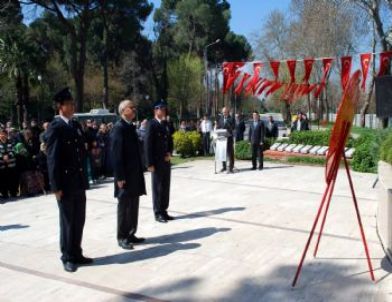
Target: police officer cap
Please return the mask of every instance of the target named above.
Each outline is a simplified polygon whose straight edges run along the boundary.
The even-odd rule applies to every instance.
[[[167,103],[163,100],[158,100],[160,101],[156,101],[154,104],[154,109],[167,108]]]
[[[66,87],[57,93],[54,97],[54,99],[55,103],[62,104],[67,101],[71,101],[73,100],[73,96],[72,95],[69,87]]]

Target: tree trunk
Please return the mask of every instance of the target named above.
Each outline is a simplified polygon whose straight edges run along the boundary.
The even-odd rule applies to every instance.
[[[16,102],[17,121],[19,129],[22,129],[23,117],[23,89],[22,78],[19,72],[18,72],[15,80],[16,96],[17,97]]]
[[[28,117],[27,104],[29,104],[29,83],[28,76],[27,74],[23,74],[23,106],[22,104],[23,112],[23,122],[27,123]]]
[[[103,35],[103,43],[104,47],[102,60],[103,74],[103,104],[102,104],[104,109],[108,108],[109,98],[109,83],[108,66],[109,62],[108,53],[108,46],[109,40],[108,36],[109,34],[105,18],[103,18],[104,20]]]

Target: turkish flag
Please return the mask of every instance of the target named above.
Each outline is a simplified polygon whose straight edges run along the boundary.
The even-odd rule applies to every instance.
[[[235,81],[241,73],[241,72],[237,70],[242,67],[245,63],[243,62],[224,62],[223,65],[224,80],[223,91],[224,94],[229,90],[234,83]]]
[[[384,52],[380,53],[380,67],[379,71],[378,76],[382,76],[385,75],[390,67],[391,59],[392,55],[392,51],[386,51],[388,52]]]
[[[231,62],[224,62],[223,65],[223,93],[226,93],[226,89],[228,80],[230,76],[232,68],[233,68],[233,63]]]
[[[262,94],[265,89],[275,83],[273,82],[275,81],[265,80],[262,84],[258,90],[256,94],[258,95]]]
[[[266,93],[266,96],[268,96],[273,93],[280,89],[283,85],[281,82],[275,82],[272,86],[271,85],[269,89]]]
[[[290,83],[295,83],[295,74],[296,64],[296,60],[287,60],[286,62],[289,70],[290,76]]]
[[[270,61],[270,65],[272,70],[275,77],[275,80],[277,80],[279,76],[279,71],[280,61]]]
[[[260,78],[256,84],[252,88],[249,84],[247,88],[246,86],[246,95],[256,95],[258,90],[266,80],[267,79],[261,78]]]
[[[326,80],[327,78],[332,65],[333,59],[334,58],[324,58],[323,61],[323,73],[320,85],[319,84],[318,88],[314,94],[315,98],[318,98],[324,88],[326,84]]]
[[[304,83],[308,83],[310,78],[311,73],[313,66],[315,60],[313,58],[309,58],[304,60],[305,74],[303,81]]]
[[[360,54],[360,58],[362,70],[362,82],[361,86],[363,90],[365,90],[367,77],[371,59],[372,58],[372,54],[370,53]]]
[[[352,57],[350,56],[343,56],[345,57],[341,57],[341,83],[343,90],[344,90],[350,77],[351,68],[352,64]]]
[[[238,95],[240,95],[243,89],[245,83],[251,76],[250,74],[246,73],[245,72],[240,82],[237,86],[235,90],[235,94]]]
[[[253,76],[249,84],[248,83],[247,91],[251,90],[254,94],[256,86],[258,83],[260,79],[260,72],[262,67],[262,63],[258,62],[254,63],[253,64]]]

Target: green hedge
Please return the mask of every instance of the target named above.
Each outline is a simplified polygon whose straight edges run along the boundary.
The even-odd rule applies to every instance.
[[[240,141],[235,144],[235,155],[236,159],[243,160],[249,160],[252,158],[251,143],[250,145],[249,141]]]
[[[354,171],[363,172],[376,173],[377,169],[377,165],[380,158],[381,146],[383,143],[387,143],[387,138],[392,134],[391,130],[364,130],[360,136],[356,139],[354,141],[353,145],[355,150],[352,162],[352,167]],[[387,152],[382,153],[387,157]],[[385,151],[387,147],[386,145]]]
[[[324,146],[328,146],[329,144],[330,139],[331,135],[331,130],[312,130],[310,131],[296,131],[291,134],[288,142],[291,144],[296,144],[311,145],[315,146],[317,145]],[[352,137],[349,137],[349,138],[346,145],[348,147],[352,147],[353,145],[353,141]]]
[[[201,136],[198,132],[194,131],[188,132],[184,132],[176,131],[173,136],[174,148],[180,155],[182,158],[195,156],[200,149],[201,147],[202,141]]]
[[[300,163],[314,165],[325,165],[326,161],[327,160],[323,157],[317,158],[319,157],[306,157],[294,156],[292,157],[288,157],[287,160],[288,163]]]
[[[392,133],[389,133],[385,140],[382,144],[380,148],[380,159],[392,165]]]

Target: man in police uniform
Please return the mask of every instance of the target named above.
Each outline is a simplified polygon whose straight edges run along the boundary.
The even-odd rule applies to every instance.
[[[169,206],[170,186],[171,168],[171,164],[170,162],[173,149],[173,141],[169,127],[166,122],[167,104],[163,101],[159,101],[154,104],[154,118],[148,124],[145,137],[146,165],[152,174],[152,182],[153,204],[154,213],[156,221],[163,223],[174,219],[172,216],[168,215],[167,210]]]
[[[86,151],[84,145],[84,137],[80,124],[72,119],[75,109],[75,104],[69,88],[65,88],[55,95],[54,100],[56,104],[59,114],[50,124],[47,131],[47,153],[48,171],[51,187],[56,197],[59,209],[60,219],[60,246],[62,255],[61,259],[63,263],[65,272],[75,272],[78,265],[89,264],[93,262],[92,258],[83,257],[81,244],[85,218],[86,198],[85,191],[88,187],[88,183],[83,168],[83,163],[86,155]]]

